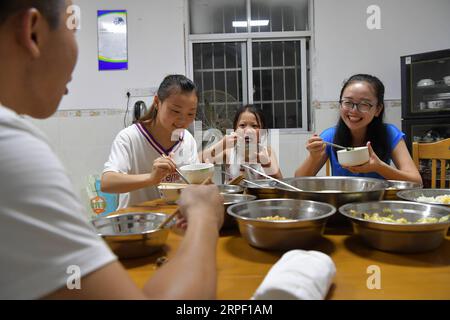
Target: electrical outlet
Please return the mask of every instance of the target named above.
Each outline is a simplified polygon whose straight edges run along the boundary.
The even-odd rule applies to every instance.
[[[149,87],[145,88],[132,88],[126,89],[125,95],[127,96],[127,93],[130,93],[130,97],[150,97],[156,95],[158,88],[154,87]]]

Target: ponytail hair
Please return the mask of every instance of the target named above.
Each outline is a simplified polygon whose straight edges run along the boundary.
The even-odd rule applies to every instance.
[[[174,94],[186,93],[190,93],[194,92],[198,99],[198,90],[194,82],[188,78],[183,75],[175,74],[166,76],[160,85],[157,92],[157,96],[159,101],[163,103],[165,99]],[[153,122],[157,119],[158,110],[156,100],[155,98],[148,112],[141,117],[138,121],[140,123],[147,121]]]

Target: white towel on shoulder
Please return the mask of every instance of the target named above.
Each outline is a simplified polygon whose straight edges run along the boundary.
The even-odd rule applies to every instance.
[[[257,300],[291,300],[295,299],[306,300],[321,300],[325,298],[331,285],[336,272],[335,264],[329,256],[323,253],[316,251],[293,250],[284,254],[281,258],[270,270],[259,287],[255,292],[252,299]]]

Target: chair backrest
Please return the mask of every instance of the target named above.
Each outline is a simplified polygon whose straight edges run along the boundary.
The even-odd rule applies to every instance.
[[[431,187],[436,189],[436,183],[437,173],[436,175],[437,162],[439,159],[440,163],[440,188],[445,188],[446,184],[446,161],[450,159],[450,138],[448,138],[437,142],[429,143],[423,143],[413,142],[413,159],[416,166],[419,170],[419,160],[423,159],[427,159],[432,161],[431,176]]]
[[[330,161],[331,160],[327,159],[326,164],[326,176],[331,176],[331,172]]]

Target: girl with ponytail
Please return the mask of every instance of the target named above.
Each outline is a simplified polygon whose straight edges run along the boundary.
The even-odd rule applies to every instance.
[[[101,184],[102,191],[110,193],[119,193],[119,209],[160,197],[156,186],[162,182],[179,182],[180,178],[176,172],[176,167],[188,164],[199,163],[196,143],[192,135],[186,130],[195,118],[198,101],[198,92],[194,83],[183,75],[169,75],[161,83],[150,110],[134,124],[120,132],[113,143],[109,159],[105,164]]]

